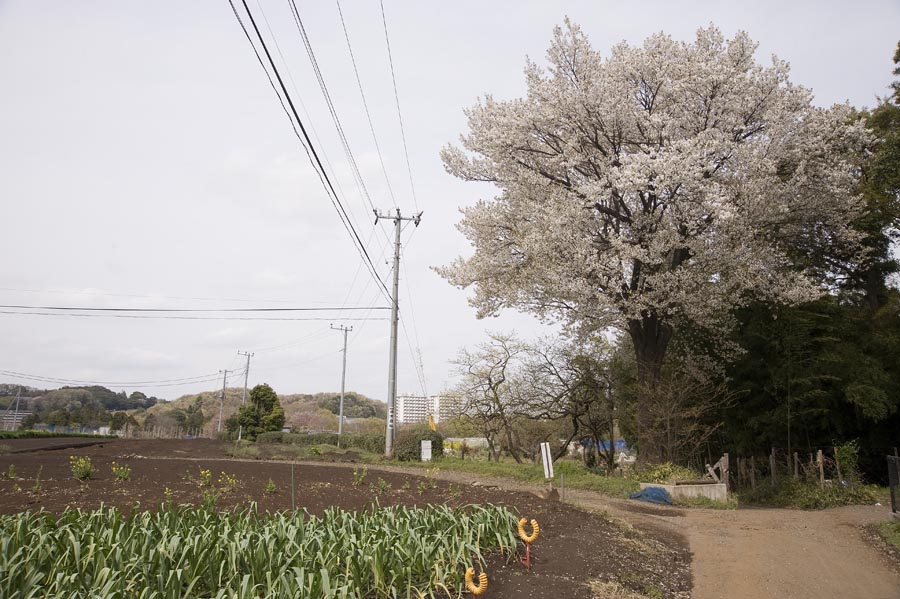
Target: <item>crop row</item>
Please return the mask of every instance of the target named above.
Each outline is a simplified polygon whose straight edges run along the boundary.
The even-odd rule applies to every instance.
[[[49,598],[156,599],[203,597],[246,599],[255,598],[375,598],[460,596],[465,568],[483,562],[486,552],[515,552],[515,517],[504,507],[475,505],[464,509],[430,506],[423,508],[376,508],[360,513],[331,509],[319,518],[300,511],[261,515],[254,509],[226,513],[187,507],[133,513],[130,517],[113,507],[92,511],[68,510],[58,517],[45,513],[22,513],[0,517],[0,596],[9,599]]]

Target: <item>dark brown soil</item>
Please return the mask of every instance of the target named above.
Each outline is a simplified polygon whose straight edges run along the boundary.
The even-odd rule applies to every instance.
[[[3,440],[9,451],[0,457],[0,473],[7,474],[10,464],[15,466],[16,480],[0,479],[0,514],[34,509],[60,512],[67,507],[96,508],[103,504],[127,508],[154,509],[170,498],[175,504],[201,504],[200,469],[209,469],[215,482],[223,472],[237,480],[235,488],[222,494],[217,506],[224,509],[256,502],[261,511],[287,510],[295,506],[317,515],[332,505],[348,510],[369,509],[376,500],[381,506],[443,504],[451,506],[490,503],[504,505],[524,517],[537,519],[541,526],[541,536],[532,548],[532,568],[529,573],[517,560],[494,556],[489,559],[490,599],[551,598],[591,599],[588,580],[616,581],[632,590],[654,597],[680,598],[691,596],[690,556],[683,538],[677,535],[654,536],[557,502],[546,502],[529,493],[451,483],[426,477],[380,470],[370,464],[362,484],[354,484],[354,471],[361,472],[364,465],[299,464],[265,461],[240,461],[223,458],[225,445],[211,440],[113,440],[91,445],[56,449],[65,443],[58,439]],[[92,479],[83,483],[72,478],[69,456],[89,456],[97,471]],[[115,481],[110,468],[113,461],[131,466],[132,472],[128,481]],[[265,492],[269,479],[278,489],[273,493]]]

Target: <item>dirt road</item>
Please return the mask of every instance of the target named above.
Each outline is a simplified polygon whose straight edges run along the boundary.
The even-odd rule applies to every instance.
[[[793,599],[865,598],[870,599],[900,599],[900,577],[878,552],[862,536],[860,527],[886,519],[889,515],[887,508],[855,506],[815,512],[776,509],[718,510],[688,510],[684,517],[675,519],[675,525],[685,532],[694,556],[694,599],[729,599],[789,597]]]
[[[863,537],[862,527],[889,518],[889,508],[857,506],[819,511],[768,509],[711,510],[657,507],[630,501],[612,499],[590,492],[568,490],[565,500],[585,509],[604,512],[639,527],[650,527],[680,533],[686,537],[693,555],[693,599],[900,599],[900,571]],[[491,479],[490,484],[522,490],[533,487],[499,479]],[[471,475],[443,472],[439,475],[463,481],[476,479]]]

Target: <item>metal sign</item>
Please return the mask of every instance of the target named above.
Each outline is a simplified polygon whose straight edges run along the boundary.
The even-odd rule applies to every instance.
[[[545,442],[540,444],[541,453],[543,464],[545,479],[549,480],[554,478],[554,473],[552,456],[549,442]]]
[[[421,461],[431,461],[432,457],[432,440],[421,440]]]

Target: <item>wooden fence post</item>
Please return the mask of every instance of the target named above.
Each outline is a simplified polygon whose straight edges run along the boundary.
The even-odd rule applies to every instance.
[[[726,494],[731,491],[730,474],[729,453],[724,453],[722,460],[722,465],[721,474],[726,486]]]
[[[838,484],[843,484],[843,479],[839,460],[836,447],[833,448],[834,451],[835,461],[838,480]]]
[[[776,470],[775,453],[775,449],[776,448],[772,447],[769,459],[770,467],[771,485],[774,486],[776,485]]]
[[[751,489],[755,489],[755,456],[751,456],[750,461],[750,475]]]
[[[824,474],[824,459],[822,450],[817,450],[816,458],[818,463],[819,471],[819,477],[820,487],[824,488],[824,483],[825,479]]]

